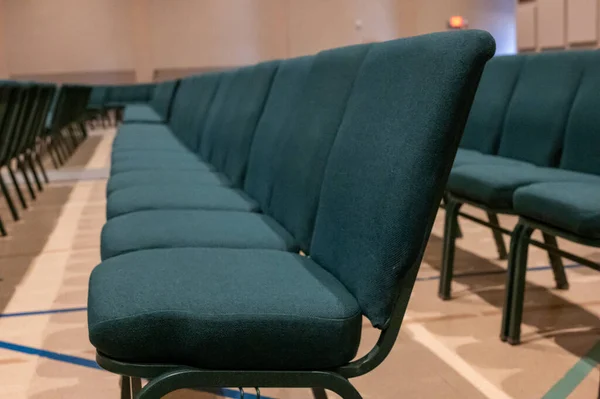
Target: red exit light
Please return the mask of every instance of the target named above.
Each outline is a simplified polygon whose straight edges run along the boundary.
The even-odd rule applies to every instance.
[[[466,19],[461,16],[453,16],[449,19],[448,24],[449,28],[454,29],[464,29],[467,27],[467,23]]]

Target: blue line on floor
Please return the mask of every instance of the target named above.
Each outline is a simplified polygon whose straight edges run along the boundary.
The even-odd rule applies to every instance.
[[[45,350],[30,347],[2,341],[0,341],[0,348],[22,353],[41,357],[62,362],[95,369],[101,369],[99,365],[95,361],[75,356],[67,355]]]
[[[78,307],[76,308],[68,308],[48,310],[36,311],[23,312],[11,313],[3,313],[5,314],[0,313],[0,318],[14,317],[29,316],[64,313],[77,312],[85,311],[88,309],[85,307]]]
[[[487,271],[475,272],[471,272],[455,274],[452,278],[463,277],[469,277],[484,276],[489,275],[502,274],[506,273],[506,269],[500,270]],[[527,269],[528,272],[534,272],[547,270],[551,270],[551,266],[535,266]],[[425,281],[440,280],[439,274],[434,276],[424,277],[420,277],[415,281]],[[564,269],[570,269],[583,267],[582,265],[576,264],[564,265]]]
[[[3,341],[0,341],[0,348],[9,350],[25,354],[37,356],[57,361],[99,370],[104,370],[93,360],[87,359],[75,356],[67,355],[45,350],[16,344]],[[239,399],[240,395],[239,391],[234,389],[221,388],[219,391],[220,396],[233,399]],[[246,392],[243,398],[256,399],[257,395]],[[274,399],[269,397],[260,395],[262,399]]]

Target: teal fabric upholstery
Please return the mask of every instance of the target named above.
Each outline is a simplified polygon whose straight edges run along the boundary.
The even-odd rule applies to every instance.
[[[202,158],[210,163],[227,176],[235,186],[241,186],[245,175],[251,145],[256,127],[263,110],[279,62],[275,61],[239,69],[233,76],[231,89],[227,93],[228,100],[223,106],[224,110],[216,114],[217,118],[213,118],[210,124],[208,122],[203,138],[207,142],[202,142]]]
[[[101,256],[103,260],[125,253],[146,249],[165,248],[201,247],[268,249],[297,252],[298,248],[292,236],[273,219],[266,215],[246,212],[185,210],[156,210],[131,213],[110,219],[104,226],[101,235]]]
[[[493,154],[497,152],[506,112],[514,91],[522,67],[527,57],[523,55],[496,56],[486,64],[469,116],[460,145],[461,148],[478,151],[487,154]]]
[[[227,177],[217,172],[187,171],[155,170],[139,170],[120,173],[111,176],[107,184],[107,194],[109,195],[116,190],[134,187],[152,185],[169,188],[169,186],[182,185],[188,186],[201,185],[226,186],[230,186],[231,184]]]
[[[287,138],[295,127],[288,118],[299,106],[300,98],[315,58],[314,56],[308,56],[282,61],[274,78],[270,92],[262,115],[258,123],[250,151],[247,170],[244,182],[244,190],[265,209],[270,199],[274,178],[278,166],[273,160],[275,154],[279,153]]]
[[[567,120],[581,77],[584,65],[584,52],[570,51],[568,52],[557,52],[541,53],[529,56],[523,67],[507,112],[498,154],[502,156],[532,163],[538,166],[558,166]]]
[[[156,85],[153,89],[152,93],[152,97],[149,103],[152,108],[159,116],[161,121],[165,122],[170,119],[171,108],[174,95],[180,83],[179,81],[166,81]]]
[[[111,163],[122,162],[127,161],[144,163],[150,160],[154,160],[160,163],[168,163],[171,161],[177,161],[181,160],[190,161],[200,161],[196,154],[186,151],[177,152],[175,151],[169,151],[145,149],[143,150],[134,150],[114,152],[111,156]]]
[[[162,117],[149,105],[139,104],[134,104],[126,107],[124,112],[123,121],[125,123],[162,123],[163,121]]]
[[[484,154],[476,151],[459,148],[454,161],[453,167],[457,167],[465,165],[489,165],[498,164],[500,165],[533,166],[526,162],[500,156]]]
[[[357,302],[341,283],[309,258],[284,252],[256,250],[188,249],[141,251],[109,259],[96,268],[91,275],[88,304],[88,320],[90,341],[102,353],[118,360],[141,363],[177,364],[209,369],[276,370],[304,370],[333,368],[347,363],[355,357],[360,340],[362,316]]]
[[[540,168],[532,165],[528,167],[509,165],[467,165],[453,169],[447,185],[449,191],[464,198],[486,205],[495,209],[508,211],[512,209],[513,202],[513,195],[516,189],[533,183],[559,181],[587,181],[600,183],[600,177],[576,172],[553,168]]]
[[[259,209],[258,203],[251,198],[243,191],[219,186],[179,185],[173,184],[166,187],[161,185],[137,186],[118,190],[111,194],[107,203],[107,219],[133,212],[145,210],[184,209],[246,211],[256,213]]]
[[[211,102],[219,86],[221,79],[220,74],[209,74],[189,77],[181,81],[174,97],[171,108],[171,114],[168,125],[172,133],[185,145],[188,150],[193,150],[197,144],[198,137],[201,133],[203,124],[210,107]]]
[[[565,135],[564,147],[561,159],[560,167],[581,172],[600,175],[600,119],[600,71],[600,52],[594,51],[588,55],[589,59],[569,117]]]
[[[559,182],[535,184],[516,190],[514,196],[514,209],[518,214],[550,225],[582,237],[596,239],[600,239],[600,181],[593,184],[577,182]]]
[[[371,45],[358,45],[321,52],[317,55],[303,93],[299,105],[289,121],[290,133],[280,151],[274,154],[273,163],[276,169],[271,198],[265,212],[272,216],[296,238],[302,250],[308,253],[314,228],[314,222],[321,191],[324,172],[330,152],[344,114],[350,93],[353,87],[356,76]]]
[[[207,171],[211,171],[212,167],[198,159],[179,158],[175,155],[172,157],[159,156],[155,159],[150,156],[146,158],[130,159],[112,161],[111,170],[111,175],[128,171],[143,170],[186,170]]]
[[[312,259],[334,275],[357,299],[364,315],[377,327],[386,327],[402,284],[409,288],[414,282],[403,280],[410,269],[419,266],[430,231],[484,65],[494,53],[494,40],[488,33],[471,30],[428,35],[373,45],[360,69],[326,167],[310,253]]]

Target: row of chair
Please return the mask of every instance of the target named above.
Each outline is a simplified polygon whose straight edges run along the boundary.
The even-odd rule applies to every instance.
[[[62,165],[87,134],[82,124],[89,92],[86,87],[64,86],[59,90],[52,84],[10,81],[0,81],[0,168],[6,168],[23,209],[29,207],[21,189],[15,172],[19,172],[27,187],[31,199],[36,199],[36,191],[43,191],[43,182],[49,182],[42,160],[43,155],[49,154],[56,168]],[[9,189],[0,173],[0,188],[15,221],[21,219]],[[0,218],[0,233],[6,237],[7,232]]]
[[[327,388],[346,398],[361,398],[347,379],[368,373],[385,359],[396,339],[447,178],[483,67],[495,50],[491,35],[476,30],[438,34],[324,51],[319,54],[191,77],[158,85],[154,93],[152,116],[136,107],[125,108],[125,123],[119,127],[112,149],[111,174],[107,187],[107,222],[102,231],[101,246],[102,263],[93,270],[89,286],[88,319],[90,339],[97,350],[97,362],[106,369],[122,375],[122,398],[158,398],[176,389],[204,387],[311,387],[317,397],[323,398]],[[354,360],[360,340],[363,316],[382,332],[378,343],[366,356]],[[151,380],[141,391],[140,377]]]
[[[600,246],[600,120],[598,114],[600,103],[600,51],[569,51],[497,57],[486,66],[446,189],[444,244],[439,296],[449,300],[459,215],[493,229],[501,258],[506,256],[502,234],[512,234],[511,240],[501,338],[513,344],[519,343],[524,293],[528,243],[547,249],[558,288],[568,288],[561,256],[600,270],[598,264],[558,249],[556,236],[589,245]],[[520,220],[512,231],[498,226],[497,214],[519,215]],[[490,218],[486,221],[460,211],[461,206],[466,203],[484,210]],[[529,239],[534,228],[542,231],[544,243]]]
[[[109,112],[116,111],[115,121],[123,119],[122,110],[127,106],[137,104],[145,105],[154,97],[155,84],[150,83],[148,84],[110,85],[97,85],[92,88],[87,106],[88,112],[88,120],[95,122],[101,122],[104,128],[111,120]]]

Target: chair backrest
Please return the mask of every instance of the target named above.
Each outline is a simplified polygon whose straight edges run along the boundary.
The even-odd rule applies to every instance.
[[[566,129],[564,145],[560,166],[562,168],[588,173],[600,175],[600,73],[600,51],[590,51],[581,82],[570,113]]]
[[[189,149],[193,151],[196,145],[198,132],[193,130],[194,121],[205,116],[207,105],[210,102],[218,84],[218,80],[212,73],[205,76],[201,75],[186,78],[181,81],[173,99],[173,103],[171,109],[171,116],[168,123],[172,131]]]
[[[88,107],[95,108],[100,108],[104,106],[109,90],[107,86],[93,86],[88,103]]]
[[[286,125],[290,131],[284,144],[272,159],[276,172],[270,202],[265,212],[272,216],[293,235],[302,250],[308,254],[314,228],[314,224],[326,163],[345,111],[350,93],[359,70],[371,45],[367,44],[335,49],[321,52],[317,56],[310,73],[299,105]]]
[[[534,54],[529,56],[522,69],[520,77],[508,109],[498,152],[501,156],[524,161],[540,166],[558,166],[567,119],[581,78],[584,64],[583,60],[585,52],[575,51]]]
[[[161,119],[168,122],[170,115],[169,113],[174,94],[176,92],[179,81],[168,81],[157,84],[153,91],[152,98],[150,104],[155,111],[163,118]]]
[[[314,56],[308,56],[282,61],[279,66],[273,81],[264,109],[257,126],[249,154],[248,165],[244,182],[244,190],[257,201],[263,210],[266,208],[271,195],[276,166],[273,160],[274,154],[277,154],[293,127],[288,122],[288,117],[296,111],[308,76],[315,58]]]
[[[216,107],[215,113],[209,116],[200,145],[203,157],[228,177],[235,186],[241,186],[244,178],[251,145],[258,121],[262,113],[279,61],[273,61],[239,69],[233,73],[230,86],[224,92],[227,99],[224,103],[216,103],[211,106],[211,110]],[[210,116],[215,117],[211,121]]]
[[[498,56],[489,61],[485,68],[473,103],[460,145],[461,148],[475,150],[487,154],[493,154],[497,152],[506,112],[514,91],[522,67],[527,56],[523,55],[512,55],[508,56]]]
[[[376,44],[371,47],[359,71],[327,163],[318,208],[310,255],[316,262],[338,278],[357,300],[364,315],[378,328],[387,326],[401,287],[412,287],[413,281],[405,277],[410,269],[418,267],[420,262],[483,68],[494,52],[494,40],[487,32],[467,30],[434,34]]]

